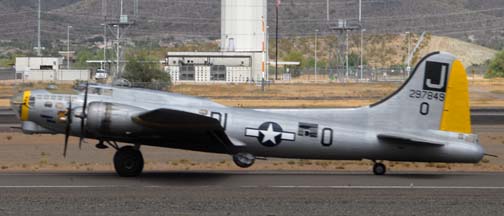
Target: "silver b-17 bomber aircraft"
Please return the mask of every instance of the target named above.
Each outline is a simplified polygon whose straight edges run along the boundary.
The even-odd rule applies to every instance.
[[[233,160],[239,167],[250,167],[257,158],[286,158],[332,160],[370,160],[374,162],[373,173],[381,176],[387,171],[382,161],[477,163],[486,155],[478,140],[478,136],[471,132],[467,74],[461,62],[449,53],[436,52],[428,55],[421,60],[407,81],[393,94],[372,105],[356,108],[308,109],[247,109],[227,107],[205,99],[158,91],[96,85],[89,85],[74,94],[57,94],[44,90],[25,91],[13,98],[12,105],[22,121],[22,130],[28,134],[65,134],[64,156],[67,148],[69,136],[79,136],[81,145],[83,138],[95,139],[99,141],[96,147],[102,149],[112,147],[117,150],[113,160],[117,175],[129,177],[140,175],[143,169],[144,161],[139,147],[146,145],[232,155]]]

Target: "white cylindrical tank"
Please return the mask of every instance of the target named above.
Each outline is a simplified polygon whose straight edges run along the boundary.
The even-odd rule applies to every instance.
[[[267,0],[221,0],[221,51],[255,52],[259,51],[263,51],[263,47],[266,39],[265,34],[267,19]]]

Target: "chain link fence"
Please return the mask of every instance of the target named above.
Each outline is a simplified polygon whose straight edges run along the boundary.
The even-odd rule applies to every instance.
[[[315,72],[315,68],[291,68],[286,74],[284,69],[276,76],[282,81],[309,81],[313,82],[322,81],[349,82],[387,82],[404,81],[409,77],[409,73],[404,68],[400,67],[378,68],[365,68],[361,69],[357,67],[349,67],[348,70],[344,67],[340,67],[336,68],[318,68]],[[270,79],[275,79],[275,71],[270,69]]]

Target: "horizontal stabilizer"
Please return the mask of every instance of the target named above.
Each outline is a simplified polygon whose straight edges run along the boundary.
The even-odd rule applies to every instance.
[[[436,140],[430,140],[409,135],[401,134],[378,134],[377,137],[378,139],[396,144],[406,144],[419,145],[423,145],[440,146],[440,147],[445,145],[444,143]]]
[[[223,130],[218,120],[209,117],[187,112],[177,110],[167,109],[159,109],[139,114],[138,116],[133,117],[133,121],[145,127],[169,129],[188,129],[192,130],[196,129],[213,130]]]

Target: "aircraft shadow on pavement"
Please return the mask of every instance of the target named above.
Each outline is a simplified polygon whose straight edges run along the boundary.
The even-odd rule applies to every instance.
[[[109,180],[129,181],[133,182],[137,181],[143,183],[167,184],[174,185],[208,185],[217,184],[232,176],[233,174],[226,173],[208,172],[192,172],[170,171],[165,172],[146,172],[139,176],[130,178],[125,177],[123,178],[118,176],[114,173],[103,175],[95,176],[98,178]]]
[[[414,179],[436,179],[453,178],[457,178],[465,176],[469,176],[473,174],[471,174],[451,173],[442,172],[438,173],[389,173],[384,176],[386,177],[395,178]]]
[[[163,172],[144,172],[140,177],[126,178],[122,178],[113,173],[103,173],[106,175],[98,175],[94,177],[99,179],[126,182],[136,182],[149,184],[182,186],[193,185],[197,186],[208,185],[220,185],[227,182],[231,184],[235,184],[238,182],[247,182],[254,181],[255,177],[259,176],[261,179],[265,176],[281,176],[289,178],[291,175],[311,177],[324,176],[323,178],[333,178],[342,180],[355,177],[359,178],[360,177],[376,179],[400,179],[423,180],[429,180],[450,179],[473,175],[469,173],[410,173],[389,173],[383,176],[377,176],[372,174],[356,173],[317,173],[309,174],[281,173],[250,173],[218,172],[186,171],[165,171]]]

